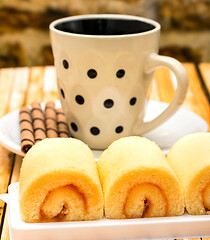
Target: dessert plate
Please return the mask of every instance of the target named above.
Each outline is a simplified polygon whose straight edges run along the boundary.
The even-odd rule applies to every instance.
[[[210,215],[191,216],[186,213],[182,216],[172,217],[163,217],[149,218],[131,219],[113,220],[105,218],[101,220],[89,221],[61,222],[43,223],[26,223],[21,220],[19,209],[19,183],[14,183],[9,186],[9,193],[7,194],[0,195],[0,199],[8,203],[8,220],[11,240],[49,240],[56,240],[60,239],[65,240],[95,240],[102,239],[100,240],[139,239],[152,239],[169,238],[173,239],[182,238],[206,237],[210,236]]]
[[[196,132],[204,132],[208,131],[208,125],[205,120],[196,114],[183,108],[179,108],[179,110],[169,119],[164,123],[157,128],[143,135],[144,136],[157,143],[165,154],[166,154],[175,142],[180,138],[185,135]],[[19,110],[17,110],[9,113],[0,119],[0,142],[4,147],[13,152],[19,155],[25,156],[21,151],[20,139],[19,116]],[[148,109],[145,117],[145,121],[149,121],[153,119],[162,112],[164,111],[168,104],[162,102],[149,100],[148,105]],[[103,151],[93,150],[93,153],[96,159],[97,160],[102,152]],[[59,100],[56,100],[56,108],[62,107]],[[42,108],[44,105],[42,103]]]

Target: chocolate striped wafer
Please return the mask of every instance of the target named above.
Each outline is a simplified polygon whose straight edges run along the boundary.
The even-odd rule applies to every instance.
[[[35,143],[36,143],[46,138],[46,132],[45,121],[45,117],[41,107],[39,103],[35,102],[34,101],[31,105],[32,108],[31,113],[32,111],[33,127],[35,138]]]
[[[68,127],[66,118],[62,109],[56,109],[57,121],[58,131],[59,137],[64,138],[68,138],[70,136],[69,129]]]
[[[34,139],[33,123],[32,122],[31,110],[27,107],[26,108],[25,106],[21,108],[19,112],[19,118],[21,137],[21,150],[23,153],[27,153],[30,148],[35,144]]]
[[[50,101],[46,103],[45,108],[45,121],[47,137],[50,138],[57,138],[58,136],[57,122],[56,115],[55,103],[52,101]]]

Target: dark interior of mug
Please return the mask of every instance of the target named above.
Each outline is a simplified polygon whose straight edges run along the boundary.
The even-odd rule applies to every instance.
[[[88,19],[89,18],[86,19],[68,20],[64,22],[59,23],[55,25],[55,28],[61,31],[72,33],[90,35],[120,35],[133,34],[145,32],[152,30],[156,27],[155,26],[149,23],[142,21],[132,19],[128,19],[100,18],[92,18]]]

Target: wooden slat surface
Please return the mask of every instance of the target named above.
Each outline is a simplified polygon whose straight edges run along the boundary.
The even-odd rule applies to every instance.
[[[21,106],[25,103],[25,97],[27,92],[29,75],[29,68],[25,68],[19,68],[15,69],[13,76],[13,89],[11,93],[10,100],[8,103],[8,111],[12,111],[19,108]]]
[[[210,91],[210,70],[209,63],[203,63],[199,64],[199,67],[204,80],[206,86],[208,90],[209,93]]]
[[[0,117],[7,113],[9,104],[10,104],[10,98],[13,86],[14,76],[15,72],[14,69],[2,69],[0,75]]]
[[[0,73],[0,117],[1,117],[8,112],[8,108],[10,103],[10,98],[12,90],[14,77],[14,69],[2,69]],[[7,150],[0,146],[0,194],[2,193],[6,193],[7,191],[8,186],[10,183],[10,179],[12,172],[13,167],[14,155]],[[5,213],[4,214],[5,208],[5,204],[0,199],[0,217],[1,229],[3,225]]]
[[[56,81],[56,77],[55,68],[51,66],[45,68],[43,80],[43,100],[44,102],[56,99],[58,99],[57,85]]]
[[[54,67],[50,66],[45,67],[17,68],[0,69],[0,117],[9,112],[19,108],[23,105],[30,105],[33,101],[44,102],[51,100],[58,99],[55,71]],[[187,71],[189,79],[189,87],[183,107],[198,114],[206,120],[210,127],[210,109],[207,95],[203,91],[200,77],[193,63],[185,63],[184,65]],[[22,157],[16,155],[12,153],[0,146],[0,193],[6,193],[9,184],[19,180],[19,174],[22,161]],[[164,102],[170,102],[174,95],[175,90],[171,75],[171,73],[166,69],[161,68],[156,71],[149,94],[150,99],[163,101]],[[1,240],[9,240],[8,222],[7,215],[5,212],[5,204],[0,200],[0,216],[1,236]],[[210,90],[210,63],[201,63],[198,67],[203,79],[206,89]],[[205,240],[210,240],[210,238],[202,238]],[[199,237],[194,240],[200,239]]]
[[[189,63],[187,64],[185,64],[185,69],[186,68],[189,80],[189,88],[188,93],[183,106],[188,108],[188,109],[193,111],[202,117],[206,120],[209,125],[210,123],[209,104],[207,99],[202,89],[201,83],[198,75],[196,71],[196,70],[195,66]]]
[[[44,68],[42,67],[34,67],[30,69],[29,80],[29,84],[26,96],[25,97],[25,105],[30,105],[33,101],[37,101],[39,102],[43,100],[43,84]]]
[[[171,102],[173,98],[175,93],[175,89],[172,81],[171,80],[171,75],[168,69],[164,68],[161,68],[157,70],[155,74],[155,78],[157,83],[157,90],[156,90],[159,94],[159,100],[163,101],[164,102],[170,103]]]
[[[22,161],[22,157],[16,155],[14,162],[13,173],[12,171],[11,179],[10,183],[18,182],[19,180],[20,169]],[[9,240],[10,239],[9,235],[9,231],[8,220],[7,210],[6,209],[5,220],[4,218],[4,223],[2,231],[2,235],[1,239]]]

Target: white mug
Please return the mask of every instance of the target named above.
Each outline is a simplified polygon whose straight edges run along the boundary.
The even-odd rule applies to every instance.
[[[160,25],[156,22],[152,20],[134,16],[106,14],[98,14],[96,15],[84,15],[64,18],[55,21],[50,24],[50,34],[57,76],[57,81],[60,100],[69,125],[72,136],[81,140],[87,144],[93,149],[104,149],[115,140],[121,137],[136,135],[140,135],[153,129],[161,124],[174,114],[185,98],[188,84],[186,71],[180,62],[170,57],[162,56],[158,55],[160,29]],[[154,71],[158,67],[168,67],[174,74],[177,81],[176,94],[166,110],[156,118],[149,122],[144,122],[144,118],[147,100],[146,96],[153,77]]]

